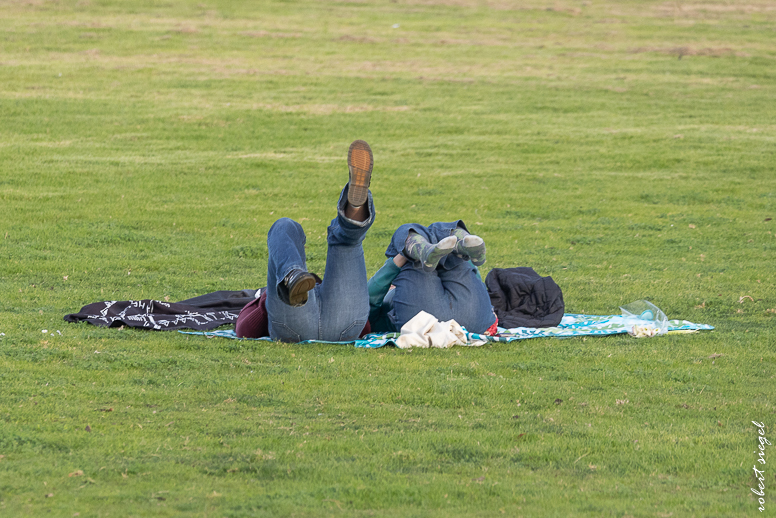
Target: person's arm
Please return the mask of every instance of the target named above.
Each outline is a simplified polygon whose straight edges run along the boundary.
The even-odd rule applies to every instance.
[[[369,322],[375,322],[380,316],[382,306],[385,296],[388,292],[393,281],[399,273],[406,260],[402,255],[398,255],[393,258],[386,260],[385,264],[382,266],[368,282],[368,288],[370,309]]]

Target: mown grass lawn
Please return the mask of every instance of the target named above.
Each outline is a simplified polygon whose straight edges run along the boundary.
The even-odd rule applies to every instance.
[[[34,0],[0,2],[0,516],[6,516],[719,516],[768,515],[776,505],[776,451],[767,447],[765,514],[752,493],[758,420],[775,440],[775,369],[776,133],[776,13],[771,2],[408,0],[235,2]],[[181,299],[220,289],[258,288],[266,283],[266,230],[281,215],[299,220],[307,231],[309,267],[323,272],[326,228],[346,175],[346,147],[360,137],[374,149],[377,219],[364,244],[369,274],[378,269],[392,231],[401,223],[464,219],[490,246],[486,267],[531,266],[562,286],[568,313],[611,314],[632,300],[649,299],[670,317],[715,325],[713,332],[639,340],[625,336],[545,340],[446,350],[359,350],[346,346],[249,342],[66,324],[61,317],[94,300]]]

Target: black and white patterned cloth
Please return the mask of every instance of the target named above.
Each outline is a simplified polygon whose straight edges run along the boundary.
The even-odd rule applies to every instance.
[[[210,330],[226,324],[232,324],[236,321],[240,311],[246,304],[254,299],[258,290],[242,290],[240,291],[219,291],[177,302],[167,302],[149,299],[126,301],[108,301],[92,303],[85,306],[77,313],[66,315],[63,320],[76,323],[84,321],[94,325],[105,327],[115,327],[124,326],[158,330],[174,330],[183,329]]]

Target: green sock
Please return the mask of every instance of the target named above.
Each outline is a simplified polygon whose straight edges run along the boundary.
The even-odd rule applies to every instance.
[[[455,236],[459,241],[463,239],[470,234],[469,232],[462,228],[456,228],[452,231],[451,235]]]
[[[454,252],[465,260],[471,260],[475,266],[482,266],[486,261],[486,247],[483,240],[478,236],[468,234],[462,229],[455,229],[454,236],[457,230],[465,233],[464,237],[458,239]]]
[[[435,244],[429,243],[424,237],[411,231],[405,243],[404,254],[407,258],[420,263],[425,271],[433,271],[437,266],[440,260],[454,250],[458,240],[453,236],[446,238]]]

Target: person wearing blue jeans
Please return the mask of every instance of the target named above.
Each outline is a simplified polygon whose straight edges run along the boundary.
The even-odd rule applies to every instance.
[[[352,341],[359,337],[368,319],[369,305],[366,270],[362,242],[374,219],[375,212],[371,193],[368,188],[370,183],[373,159],[371,150],[366,142],[358,140],[351,144],[348,155],[350,177],[340,196],[335,217],[328,228],[327,244],[328,248],[324,279],[320,280],[316,275],[307,271],[304,247],[306,238],[300,224],[288,218],[278,219],[269,230],[267,239],[268,251],[267,299],[266,304],[269,332],[271,339],[289,342],[298,342],[306,340],[339,341]]]
[[[373,332],[390,332],[400,330],[403,325],[421,311],[426,311],[441,321],[453,319],[470,332],[483,333],[492,327],[496,321],[488,293],[476,267],[485,263],[485,245],[481,238],[470,234],[462,220],[447,223],[440,222],[425,226],[414,223],[402,225],[396,231],[386,251],[387,261],[369,282],[370,308],[370,323]],[[396,288],[388,291],[391,282]]]

